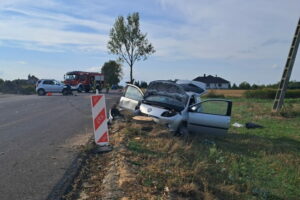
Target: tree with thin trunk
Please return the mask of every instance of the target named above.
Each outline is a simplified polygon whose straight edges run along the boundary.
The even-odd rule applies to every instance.
[[[114,25],[110,32],[110,39],[107,45],[109,52],[113,54],[117,55],[119,60],[128,64],[130,68],[130,83],[133,83],[133,66],[136,61],[142,60],[146,60],[149,55],[155,52],[154,48],[147,38],[146,39],[147,34],[143,34],[140,29],[139,18],[139,14],[140,13],[136,12],[132,14],[127,16],[127,22],[123,16],[119,16],[116,20]]]

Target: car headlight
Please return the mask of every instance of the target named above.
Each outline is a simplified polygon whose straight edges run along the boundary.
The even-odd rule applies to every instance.
[[[176,115],[178,113],[175,111],[166,111],[162,113],[161,116],[166,117],[172,117]]]

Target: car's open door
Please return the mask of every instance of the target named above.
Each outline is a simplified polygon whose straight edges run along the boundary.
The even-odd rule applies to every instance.
[[[119,103],[119,107],[127,110],[134,111],[136,110],[136,108],[143,98],[144,95],[142,91],[138,87],[134,85],[128,84],[125,89],[124,93],[121,98]]]
[[[230,126],[232,103],[232,102],[228,100],[206,100],[194,105],[189,108],[188,124],[188,129],[190,132],[219,135],[220,134],[226,134]]]

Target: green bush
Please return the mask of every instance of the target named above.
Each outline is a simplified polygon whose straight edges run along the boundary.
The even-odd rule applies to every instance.
[[[10,94],[34,94],[35,92],[35,86],[26,82],[22,80],[15,80],[13,81],[5,81],[1,84],[0,85],[0,92]]]
[[[248,98],[252,98],[269,99],[274,99],[276,95],[277,90],[275,89],[259,89],[257,90],[250,90],[245,92],[245,97]],[[300,98],[300,90],[287,90],[285,97],[288,98]]]
[[[27,95],[31,94],[35,94],[35,86],[29,85],[31,86],[24,86],[20,87],[20,91],[19,89],[20,94],[23,94]]]

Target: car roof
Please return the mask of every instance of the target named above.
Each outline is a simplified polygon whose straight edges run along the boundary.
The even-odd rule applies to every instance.
[[[202,95],[206,93],[207,92],[206,88],[206,84],[202,83],[202,82],[186,80],[174,80],[176,81],[168,80],[156,80],[149,83],[149,85],[150,85],[154,83],[157,83],[173,85],[177,87],[180,87],[182,92],[189,96],[196,95]],[[139,89],[141,88],[131,84],[127,84],[135,87]],[[147,94],[147,89],[146,92]]]
[[[196,94],[201,95],[205,94],[207,92],[206,89],[206,84],[205,84],[201,82],[186,80],[176,80],[176,84],[177,84],[184,88],[184,89],[188,95]]]

